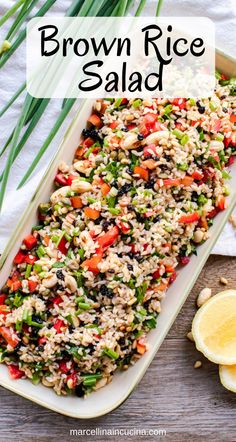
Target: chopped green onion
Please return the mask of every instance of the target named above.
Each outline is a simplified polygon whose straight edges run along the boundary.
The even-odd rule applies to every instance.
[[[173,133],[178,139],[181,139],[183,135],[183,132],[177,129],[175,129],[174,128]]]
[[[195,99],[191,98],[189,99],[189,103],[191,106],[195,106],[196,104],[196,103]]]
[[[189,140],[189,136],[187,134],[183,135],[183,136],[180,141],[180,143],[182,146],[186,144]]]
[[[199,195],[198,199],[198,203],[199,205],[203,205],[207,203],[208,201],[208,199],[202,194],[200,195]]]
[[[45,247],[44,249],[43,245],[40,245],[36,251],[37,256],[40,258],[41,258],[46,254]]]
[[[136,100],[132,103],[133,108],[134,107],[135,108],[139,107],[142,103],[142,100],[140,99],[138,99]]]
[[[224,139],[224,135],[220,133],[218,133],[216,137],[216,140],[219,141],[223,141]]]
[[[84,302],[79,302],[78,305],[79,308],[83,310],[89,310],[91,308],[91,304]]]
[[[25,279],[28,279],[31,273],[32,267],[32,265],[28,264],[26,268],[25,277]]]
[[[42,270],[42,268],[39,264],[35,263],[33,267],[34,272],[36,273],[40,273]]]
[[[122,99],[123,98],[119,98],[117,99],[116,99],[114,103],[114,107],[115,109],[119,107],[121,105]]]
[[[188,164],[186,163],[182,163],[184,164],[177,163],[177,169],[184,171],[188,170]]]
[[[82,249],[78,249],[78,253],[82,261],[84,259],[85,251],[85,250],[81,248]]]
[[[58,261],[56,262],[52,265],[52,268],[61,268],[65,266],[65,263],[63,262]]]
[[[232,178],[230,174],[225,170],[222,170],[221,174],[222,172],[222,178],[227,179],[231,179]]]
[[[213,112],[218,108],[218,104],[216,102],[210,101],[210,105],[209,103],[210,107],[210,108]]]
[[[119,215],[120,213],[120,209],[118,208],[109,208],[109,212],[113,215]]]
[[[104,349],[103,354],[111,358],[112,359],[117,360],[119,358],[119,354],[113,350],[111,349]]]

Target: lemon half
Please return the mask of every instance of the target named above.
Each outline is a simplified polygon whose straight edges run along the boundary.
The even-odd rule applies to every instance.
[[[198,311],[193,319],[192,328],[193,335],[197,349],[203,353],[209,360],[215,363],[223,365],[231,365],[236,364],[236,290],[226,290],[209,299]]]
[[[236,365],[228,365],[230,366],[221,365],[219,368],[219,372],[220,380],[223,386],[227,389],[231,391],[236,393]]]

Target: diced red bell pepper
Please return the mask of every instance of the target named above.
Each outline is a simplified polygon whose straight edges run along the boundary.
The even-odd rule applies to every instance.
[[[20,370],[16,365],[12,364],[8,365],[9,374],[11,378],[12,379],[16,380],[21,378],[26,375],[25,374],[24,371]]]
[[[15,291],[19,290],[21,288],[21,284],[22,285],[20,280],[18,278],[18,280],[8,279],[7,284],[7,285],[10,289],[10,290],[14,292]]]
[[[54,181],[57,183],[61,186],[66,186],[68,181],[66,180],[68,180],[66,176],[63,173],[59,173],[55,176]]]
[[[190,257],[186,256],[181,256],[180,259],[180,263],[183,265],[187,265],[190,261]]]
[[[67,185],[70,186],[71,186],[71,185],[73,181],[73,180],[78,178],[78,176],[71,174],[67,177]]]
[[[76,373],[72,373],[68,375],[67,378],[67,384],[68,386],[68,381],[72,381],[72,385],[70,385],[71,390],[72,389],[75,388],[75,387],[77,383],[77,378]]]
[[[112,121],[114,122],[110,123],[109,128],[113,129],[112,130],[116,129],[116,127],[120,124],[116,121]]]
[[[216,203],[216,204],[219,210],[221,211],[225,210],[226,206],[226,200],[225,196],[221,195],[217,198]]]
[[[1,294],[0,295],[0,305],[1,305],[5,304],[5,299],[6,301],[7,295],[3,293]]]
[[[229,158],[228,163],[227,161],[226,167],[229,167],[234,164],[235,160],[235,156],[233,155],[232,154]]]
[[[224,80],[228,80],[228,77],[224,74],[222,72],[221,76],[221,80],[226,81]]]
[[[59,251],[65,255],[67,255],[68,251],[67,241],[64,236],[63,236],[60,241],[57,248],[58,248]]]
[[[94,143],[94,142],[93,138],[89,137],[87,137],[83,142],[83,147],[87,148],[91,147]]]
[[[198,221],[200,218],[200,216],[198,212],[196,212],[186,215],[184,215],[179,218],[179,222],[184,224],[188,224]]]
[[[62,328],[65,325],[63,320],[57,319],[53,326],[56,330],[57,333],[60,333]]]
[[[93,114],[89,117],[88,122],[89,122],[93,125],[98,128],[100,128],[102,124],[102,120],[101,119],[98,115],[94,114]]]
[[[143,152],[144,157],[149,157],[150,155],[155,156],[157,155],[157,151],[156,150],[157,148],[155,144],[149,144],[144,147]]]
[[[25,261],[28,265],[29,264],[33,265],[38,259],[36,256],[30,255],[26,255],[25,257]]]
[[[148,125],[149,125],[153,126],[157,120],[157,114],[156,114],[149,112],[146,115],[145,113],[144,120],[143,118],[145,124]]]
[[[0,329],[0,333],[7,343],[8,344],[13,348],[17,345],[19,341],[17,337],[13,331],[9,328],[5,326],[1,326]]]
[[[152,275],[152,278],[155,279],[159,279],[161,275],[160,274],[160,270],[158,269],[155,271],[154,272]]]
[[[41,345],[45,344],[48,340],[44,335],[42,338],[41,336],[38,340],[38,344]]]
[[[194,178],[195,180],[199,180],[199,181],[203,179],[204,176],[202,172],[198,171],[194,171],[196,172],[193,172],[192,176],[191,174],[192,178]]]
[[[59,369],[62,373],[67,374],[70,370],[71,369],[67,367],[67,361],[63,361],[63,360],[59,362]]]
[[[28,286],[30,293],[31,293],[35,291],[38,284],[37,282],[32,280],[28,280]]]
[[[27,248],[29,250],[30,250],[34,247],[35,247],[37,243],[37,239],[36,237],[32,235],[29,235],[24,238],[23,242]]]
[[[0,305],[0,315],[1,313],[4,317],[5,316],[10,313],[10,310],[8,306],[3,304],[4,305]]]
[[[221,127],[221,121],[222,120],[218,119],[217,120],[216,119],[212,125],[211,124],[211,128],[210,130],[212,131],[219,132],[219,131]]]
[[[130,131],[136,128],[136,125],[133,123],[132,123],[128,125],[127,126],[129,130]]]
[[[110,229],[103,235],[98,238],[97,241],[101,249],[104,249],[112,245],[117,239],[119,235],[119,230],[117,226],[115,226]]]
[[[98,264],[101,262],[102,258],[102,253],[97,253],[97,255],[95,255],[91,258],[84,261],[81,266],[84,268],[88,268],[88,270],[95,274],[98,274],[100,270],[99,271]]]
[[[172,105],[180,107],[178,108],[180,109],[185,109],[186,107],[186,99],[184,98],[176,98],[172,101]]]
[[[124,234],[126,234],[130,232],[130,226],[129,224],[124,222],[120,222],[119,227],[120,225],[121,232]]]
[[[212,211],[207,214],[207,218],[210,219],[214,218],[218,213],[219,212],[218,208],[215,207]]]
[[[128,99],[127,98],[123,98],[121,102],[121,105],[124,105],[128,103]]]
[[[20,250],[16,255],[14,258],[13,262],[15,263],[13,264],[20,264],[24,262],[25,262],[25,254]]]
[[[177,276],[177,274],[175,270],[171,275],[169,279],[169,284],[171,284],[176,280]]]
[[[165,267],[165,272],[168,273],[174,273],[175,271],[174,267],[169,264],[166,264]]]
[[[56,297],[52,299],[53,304],[59,305],[60,304],[63,302],[63,299],[59,296]]]
[[[230,120],[232,123],[236,123],[236,114],[231,114],[230,119]]]
[[[228,137],[227,134],[224,138],[223,142],[225,147],[227,148],[228,147],[232,144],[234,146],[235,146],[235,142],[233,141],[232,136],[230,133]]]

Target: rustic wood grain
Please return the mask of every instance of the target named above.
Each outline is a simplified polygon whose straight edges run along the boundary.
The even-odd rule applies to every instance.
[[[178,318],[148,371],[139,385],[130,397],[121,407],[105,417],[87,421],[81,421],[65,417],[44,409],[0,387],[0,411],[1,420],[0,433],[0,441],[31,441],[40,442],[49,441],[56,442],[74,440],[91,441],[92,437],[73,437],[69,435],[69,429],[90,428],[125,428],[166,429],[167,437],[113,437],[97,436],[94,440],[99,441],[112,440],[141,440],[145,441],[164,440],[178,442],[213,441],[236,442],[236,395],[227,391],[221,386],[218,376],[218,367],[204,359],[196,350],[193,344],[187,340],[185,336],[191,325],[191,321],[195,311],[195,299],[200,289],[206,286],[211,287],[215,293],[225,288],[219,283],[220,276],[225,276],[229,282],[229,288],[236,288],[236,258],[228,258],[212,256],[208,261]],[[202,368],[195,370],[193,366],[194,362],[200,359],[203,363]]]

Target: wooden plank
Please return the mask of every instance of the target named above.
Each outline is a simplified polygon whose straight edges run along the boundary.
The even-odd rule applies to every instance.
[[[220,384],[218,376],[218,367],[204,359],[196,350],[193,344],[186,339],[185,335],[190,328],[195,309],[195,299],[200,289],[206,286],[212,287],[215,293],[223,288],[219,281],[219,276],[225,276],[229,281],[229,287],[236,288],[236,258],[211,257],[205,267],[178,318],[152,364],[140,384],[129,398],[120,408],[109,415],[98,419],[87,421],[80,421],[62,416],[44,409],[1,388],[0,402],[1,418],[0,441],[33,441],[37,442],[75,440],[92,440],[92,437],[69,436],[69,429],[94,429],[98,427],[102,429],[166,429],[167,435],[159,439],[177,442],[213,441],[220,441],[231,442],[236,440],[235,432],[236,400],[236,395],[225,390]],[[125,436],[115,437],[96,436],[96,441],[115,440],[130,440],[156,441],[159,437],[147,436],[134,438]],[[199,359],[203,361],[203,367],[197,370],[193,368],[193,363]]]

